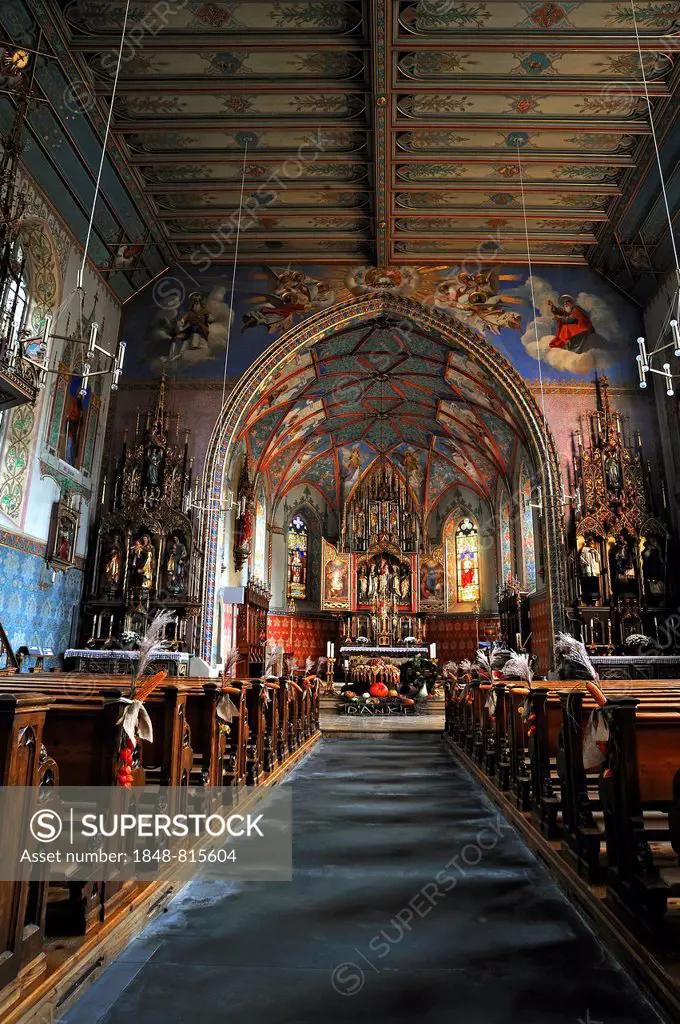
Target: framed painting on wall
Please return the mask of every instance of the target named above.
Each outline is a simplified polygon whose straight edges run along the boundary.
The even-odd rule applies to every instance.
[[[72,508],[62,501],[58,501],[53,504],[51,523],[46,555],[47,562],[56,569],[66,570],[72,568],[75,564],[75,557],[79,520],[79,512]]]

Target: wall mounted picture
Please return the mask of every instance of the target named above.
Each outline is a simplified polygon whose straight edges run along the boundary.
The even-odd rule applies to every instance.
[[[79,512],[67,505],[62,500],[53,504],[51,525],[47,548],[46,558],[49,564],[55,568],[65,570],[72,568],[75,564],[75,556],[79,519]]]

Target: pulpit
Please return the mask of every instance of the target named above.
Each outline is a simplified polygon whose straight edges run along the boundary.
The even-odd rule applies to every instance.
[[[225,637],[226,644],[238,650],[239,656],[235,672],[236,677],[252,677],[261,675],[264,669],[265,653],[267,633],[267,618],[271,594],[269,590],[257,580],[250,579],[245,586],[221,588],[219,595],[225,611],[225,623],[229,624],[229,636]]]

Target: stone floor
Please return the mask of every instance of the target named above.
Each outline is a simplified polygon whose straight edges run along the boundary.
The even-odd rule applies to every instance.
[[[377,734],[349,739],[324,739],[290,777],[294,802],[294,878],[292,883],[190,884],[104,974],[63,1019],[66,1024],[118,1024],[122,1021],[153,1024],[228,1022],[232,1024],[396,1024],[412,1021],[440,1024],[655,1024],[659,1019],[511,827],[503,820],[468,773],[446,753],[438,736],[404,734],[394,738]]]

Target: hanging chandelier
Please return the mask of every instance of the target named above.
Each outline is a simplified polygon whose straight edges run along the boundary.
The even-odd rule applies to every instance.
[[[674,381],[679,375],[672,373],[670,362],[666,361],[658,365],[660,355],[672,347],[675,358],[680,358],[680,261],[674,233],[674,227],[663,168],[641,45],[636,8],[636,0],[631,0],[631,6],[638,56],[648,112],[650,127],[660,179],[662,197],[668,222],[670,240],[675,263],[676,283],[676,291],[658,338],[650,352],[647,347],[646,339],[642,337],[637,338],[638,352],[636,359],[639,377],[639,387],[644,390],[647,386],[647,375],[652,372],[664,378],[667,397],[674,397]],[[671,340],[665,342],[670,328]]]
[[[2,152],[0,159],[0,382],[0,409],[35,402],[49,375],[64,372],[50,367],[53,340],[82,344],[84,351],[81,365],[70,376],[80,378],[79,395],[85,397],[91,377],[107,375],[111,378],[111,391],[117,390],[123,369],[126,344],[123,340],[112,351],[101,343],[99,323],[93,322],[87,327],[84,315],[84,277],[109,135],[127,24],[129,1],[122,33],[116,73],[82,259],[75,287],[56,312],[57,316],[64,314],[73,301],[77,303],[79,314],[77,336],[57,334],[52,330],[56,315],[48,311],[43,317],[40,334],[34,335],[22,325],[20,304],[26,260],[21,244],[21,230],[26,210],[25,189],[19,188],[20,159],[23,148],[23,135],[32,103],[50,102],[38,96],[35,86],[37,55],[51,57],[41,51],[42,33],[35,49],[6,49],[2,62],[3,89],[15,103],[15,116],[10,130],[1,138]]]

